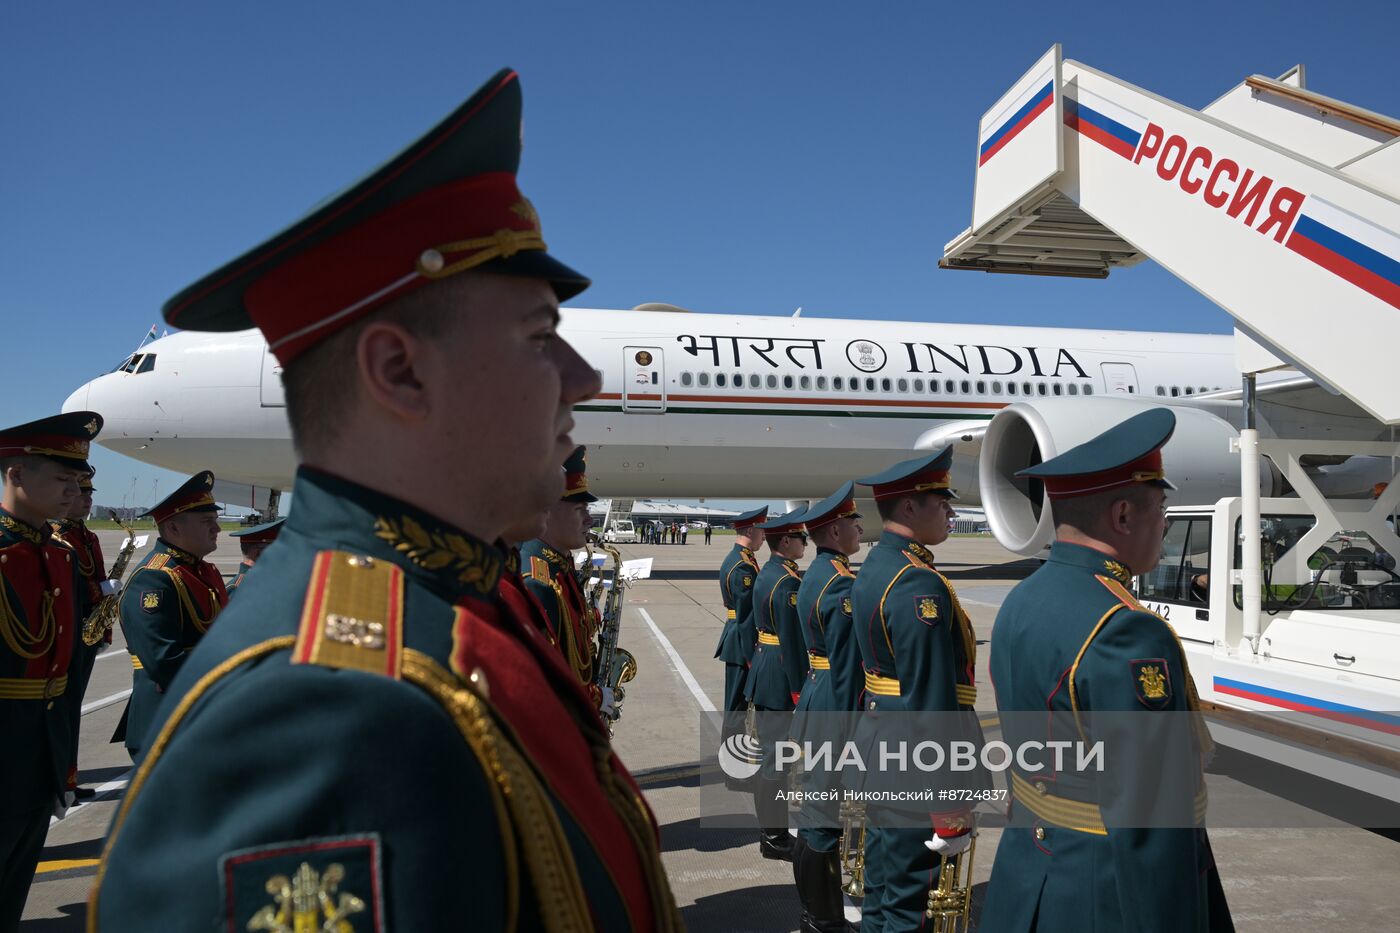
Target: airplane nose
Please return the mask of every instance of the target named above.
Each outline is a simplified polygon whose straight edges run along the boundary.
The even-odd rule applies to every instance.
[[[88,400],[90,392],[91,383],[87,383],[82,386],[71,394],[64,402],[62,408],[63,413],[89,410]]]

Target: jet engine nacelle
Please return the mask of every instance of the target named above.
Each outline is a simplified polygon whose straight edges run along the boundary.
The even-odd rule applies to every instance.
[[[1222,497],[1240,494],[1240,456],[1230,451],[1230,442],[1239,433],[1223,419],[1198,409],[1158,405],[1145,400],[1079,397],[1014,403],[1000,411],[991,421],[982,442],[979,466],[980,495],[990,528],[1003,546],[1026,557],[1040,554],[1053,540],[1054,524],[1039,480],[1015,477],[1016,472],[1052,458],[1140,412],[1159,407],[1170,407],[1178,417],[1175,433],[1163,451],[1164,469],[1179,491],[1170,494],[1171,505],[1212,504]],[[1263,496],[1277,495],[1278,476],[1267,460],[1261,465],[1260,482]]]

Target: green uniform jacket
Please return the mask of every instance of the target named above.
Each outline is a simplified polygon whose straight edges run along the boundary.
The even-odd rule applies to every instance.
[[[150,747],[114,819],[88,910],[92,930],[334,929],[339,933],[467,928],[537,930],[548,915],[568,929],[674,930],[679,923],[661,865],[655,821],[630,776],[611,752],[604,727],[573,675],[534,624],[506,615],[496,595],[502,552],[418,510],[347,481],[303,467],[294,486],[295,507],[261,563],[258,582],[241,593],[182,669],[161,707]]]
[[[239,566],[233,579],[226,584],[226,591],[229,598],[233,596],[236,590],[245,582],[252,565],[242,561]]]
[[[1119,781],[1091,795],[1076,774],[1012,773],[1013,815],[1033,825],[1008,826],[1001,837],[980,928],[987,933],[1031,930],[1046,931],[1200,931],[1229,928],[1228,911],[1211,917],[1208,876],[1216,878],[1204,829],[1114,829],[1113,811],[1130,803],[1121,796],[1138,792],[1154,799],[1180,788],[1203,799],[1200,750],[1193,742],[1176,755],[1155,756],[1164,742],[1178,742],[1189,730],[1164,731],[1170,718],[1154,713],[1189,710],[1195,698],[1181,645],[1166,622],[1140,607],[1125,588],[1129,569],[1093,549],[1056,541],[1045,564],[1010,593],[998,615],[993,634],[990,667],[1007,742],[1015,749],[1021,741],[1046,739],[1043,726],[1030,736],[1030,722],[1007,711],[1134,711],[1140,722],[1129,737],[1155,764],[1132,782]],[[1047,817],[1065,813],[1064,799],[1101,805],[1101,824],[1071,828]],[[1109,767],[1136,759],[1113,749]]]
[[[0,816],[14,816],[52,807],[65,787],[72,754],[69,704],[76,701],[66,690],[80,623],[74,601],[85,584],[79,575],[70,548],[53,537],[49,528],[35,529],[0,508],[0,746],[5,749],[4,765],[0,767]]]
[[[133,685],[126,716],[124,743],[134,758],[146,748],[145,741],[159,703],[192,651],[204,636],[228,600],[221,575],[213,565],[159,539],[152,550],[133,571],[123,590],[120,605],[121,623],[133,661]]]
[[[808,667],[807,655],[802,642],[797,612],[797,594],[801,578],[795,562],[773,554],[762,568],[754,584],[753,610],[758,636],[746,688],[746,695],[755,705],[772,710],[793,710],[795,705],[793,697],[800,692]],[[764,636],[778,638],[779,644],[764,644]]]
[[[714,656],[730,664],[747,665],[751,663],[756,640],[756,630],[753,617],[753,588],[760,569],[754,554],[749,548],[736,544],[725,558],[720,569],[720,583],[722,598],[728,617],[722,630]]]
[[[796,707],[797,711],[829,712],[852,709],[852,701],[840,699],[850,691],[860,672],[859,656],[852,636],[850,594],[855,578],[846,556],[827,548],[819,548],[816,556],[802,578],[797,597],[797,612],[804,642],[811,664]],[[830,666],[825,669],[819,666],[824,659]],[[800,741],[803,736],[795,733],[793,739]]]

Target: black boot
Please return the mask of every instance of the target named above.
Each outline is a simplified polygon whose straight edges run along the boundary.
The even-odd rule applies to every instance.
[[[800,929],[803,933],[846,933],[853,928],[845,919],[841,883],[839,849],[821,853],[804,845],[794,869],[798,892],[803,908]]]
[[[756,781],[754,793],[755,809],[761,831],[760,842],[760,853],[766,859],[793,861],[794,841],[787,828],[787,801],[776,798],[781,785],[777,779],[759,777]]]

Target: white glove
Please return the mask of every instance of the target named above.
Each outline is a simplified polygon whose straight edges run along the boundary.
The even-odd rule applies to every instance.
[[[608,721],[616,720],[618,715],[615,705],[615,694],[613,689],[609,687],[603,687],[601,690],[602,701],[600,707],[600,712],[603,718]]]
[[[968,849],[975,835],[975,829],[962,835],[952,837],[934,836],[931,840],[924,843],[926,847],[935,853],[945,858],[950,858],[961,854]]]
[[[103,580],[100,585],[100,591],[103,596],[112,595],[116,593],[120,588],[120,584],[116,581],[110,580]]]

